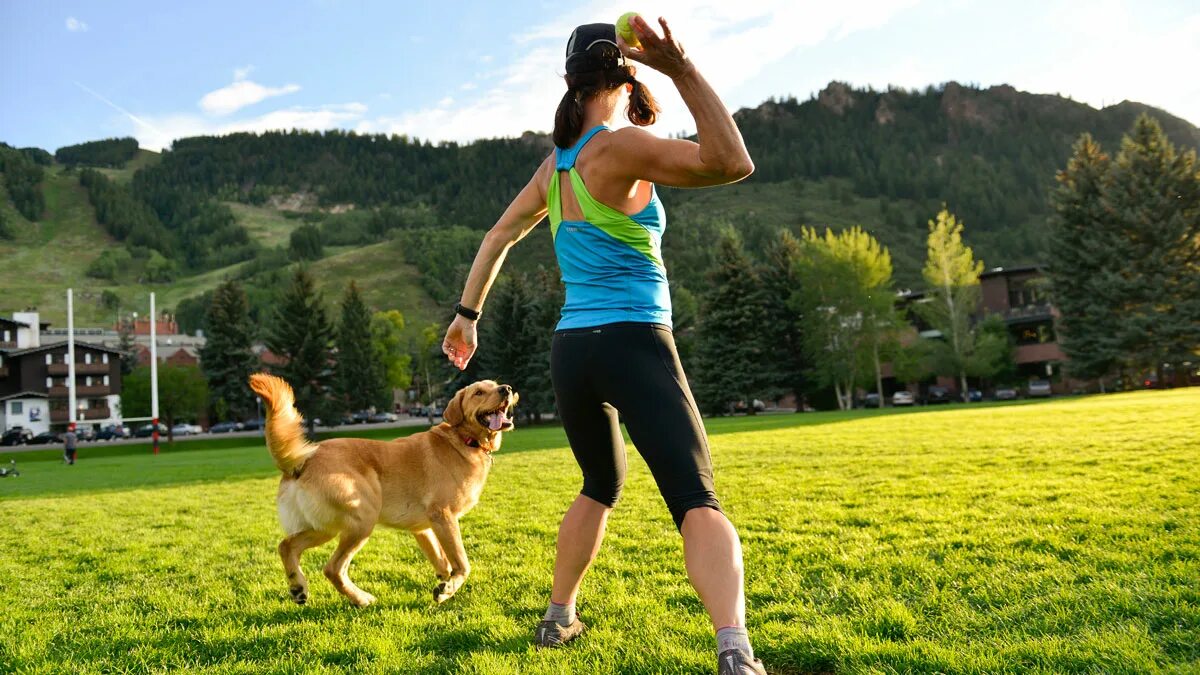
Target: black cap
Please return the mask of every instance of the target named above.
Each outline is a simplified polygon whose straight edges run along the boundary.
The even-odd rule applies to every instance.
[[[615,24],[593,23],[578,26],[571,34],[566,49],[566,74],[573,74],[595,71],[611,70],[625,64],[625,59],[616,42]]]

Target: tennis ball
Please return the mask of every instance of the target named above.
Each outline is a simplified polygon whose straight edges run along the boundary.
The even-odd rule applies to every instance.
[[[630,23],[633,17],[638,16],[637,12],[627,12],[620,16],[615,25],[617,34],[631,47],[640,47],[640,42]]]

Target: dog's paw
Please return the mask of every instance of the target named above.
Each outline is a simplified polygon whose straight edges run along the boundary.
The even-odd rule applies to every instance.
[[[297,605],[305,605],[308,598],[307,588],[300,586],[294,586],[289,589],[292,599]]]
[[[360,591],[359,593],[350,599],[351,603],[355,606],[360,608],[369,606],[377,601],[376,597],[367,592]]]
[[[463,584],[463,579],[460,577],[452,577],[451,579],[441,582],[435,587],[433,593],[436,604],[441,604],[453,597]]]

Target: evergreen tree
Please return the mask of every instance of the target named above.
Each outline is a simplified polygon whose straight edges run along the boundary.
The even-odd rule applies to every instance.
[[[1164,385],[1164,365],[1196,360],[1200,344],[1200,167],[1194,150],[1179,152],[1168,140],[1158,123],[1145,114],[1137,119],[1131,134],[1125,138],[1112,167],[1112,176],[1107,203],[1120,227],[1123,267],[1104,271],[1103,281],[1111,285],[1120,301],[1120,320],[1112,321],[1115,344],[1126,363],[1140,370],[1157,372],[1159,387]]]
[[[706,412],[717,414],[729,412],[731,403],[744,400],[750,413],[754,412],[753,399],[769,386],[770,379],[764,367],[769,355],[765,342],[764,330],[768,317],[763,301],[761,281],[734,230],[725,229],[717,242],[716,266],[709,274],[710,290],[702,299],[702,311],[697,331],[696,352],[699,374],[695,392],[698,404]]]
[[[289,286],[279,300],[273,321],[265,341],[267,347],[284,362],[274,370],[294,388],[297,408],[307,420],[311,434],[314,427],[314,420],[333,411],[330,405],[331,387],[333,380],[332,329],[320,296],[315,290],[312,276],[302,267],[298,267]]]
[[[372,345],[371,323],[372,315],[362,298],[355,281],[351,281],[345,292],[341,305],[341,315],[336,334],[337,360],[337,388],[338,400],[345,409],[355,411],[373,407],[389,409],[391,397],[386,380],[386,372]]]
[[[768,245],[760,271],[764,295],[771,317],[764,326],[764,338],[775,356],[762,365],[766,369],[767,385],[776,398],[791,393],[795,397],[798,411],[802,409],[804,393],[808,385],[806,375],[809,365],[803,345],[804,327],[796,303],[790,302],[793,296],[804,292],[797,269],[797,263],[801,256],[802,242],[786,230],[780,230],[776,238]]]
[[[134,329],[132,321],[121,321],[118,328],[119,341],[117,347],[120,353],[122,377],[128,377],[139,364],[139,355],[134,336]]]
[[[289,251],[294,260],[319,260],[323,255],[323,245],[321,232],[316,226],[309,224],[303,224],[290,233]]]
[[[254,327],[249,316],[246,294],[236,281],[228,280],[214,290],[206,316],[208,330],[206,344],[200,350],[201,368],[208,381],[212,404],[220,419],[228,415],[243,419],[256,411],[254,395],[247,385],[248,379],[259,367],[258,358],[252,350]]]
[[[1057,327],[1058,343],[1069,360],[1067,367],[1070,373],[1079,378],[1102,378],[1113,371],[1120,359],[1116,341],[1112,339],[1113,317],[1118,315],[1120,308],[1108,272],[1123,267],[1124,254],[1117,222],[1105,203],[1111,182],[1111,161],[1091,136],[1085,133],[1076,144],[1066,169],[1057,174],[1058,188],[1051,194],[1055,215],[1050,221],[1049,254],[1053,262],[1048,271],[1054,302],[1060,314]]]
[[[935,329],[941,333],[941,340],[933,345],[933,359],[936,373],[955,376],[959,379],[961,396],[967,401],[967,379],[968,374],[983,375],[978,360],[972,360],[977,347],[977,334],[972,323],[972,317],[980,303],[979,277],[984,263],[975,260],[972,250],[962,242],[963,225],[944,207],[935,220],[930,220],[927,248],[927,260],[922,273],[929,290],[928,294],[929,302],[915,304],[915,310]]]
[[[539,420],[542,413],[551,411],[555,403],[549,372],[550,343],[562,302],[558,280],[542,267],[530,274],[521,273],[504,277],[496,286],[488,300],[487,317],[481,324],[480,353],[480,375],[510,385],[522,396],[518,411],[530,421]]]

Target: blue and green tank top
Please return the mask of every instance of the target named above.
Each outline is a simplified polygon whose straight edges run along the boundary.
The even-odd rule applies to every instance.
[[[589,130],[569,149],[556,148],[556,170],[550,182],[547,197],[551,234],[567,296],[557,330],[592,327],[619,322],[660,323],[671,327],[671,300],[661,250],[661,239],[666,226],[666,214],[653,187],[648,205],[636,214],[629,215],[597,201],[590,194],[574,165],[579,152],[590,139],[608,127],[598,126]],[[562,220],[560,177],[564,170],[567,174],[584,220]]]

